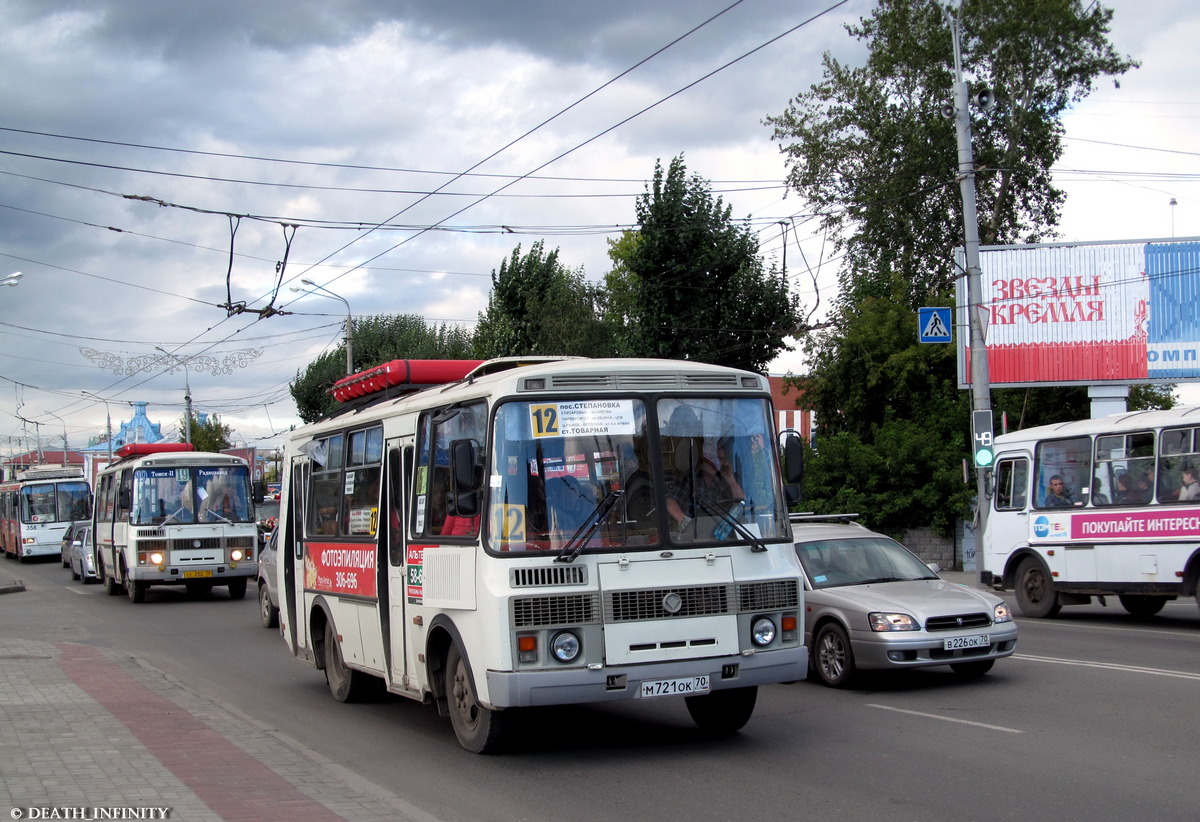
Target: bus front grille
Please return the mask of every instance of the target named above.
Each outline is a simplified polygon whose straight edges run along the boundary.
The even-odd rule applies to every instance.
[[[740,584],[738,590],[739,611],[743,613],[759,611],[769,611],[799,607],[799,581],[795,579],[784,579]]]
[[[608,592],[605,596],[605,621],[613,623],[634,621],[718,615],[732,613],[735,600],[732,584],[708,586],[646,589]]]
[[[546,627],[591,624],[599,621],[598,595],[593,593],[556,596],[517,598],[511,600],[513,624],[516,628]]]

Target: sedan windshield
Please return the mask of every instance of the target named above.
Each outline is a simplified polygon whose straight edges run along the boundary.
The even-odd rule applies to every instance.
[[[899,543],[882,536],[811,541],[797,544],[796,551],[806,573],[814,588],[819,589],[866,584],[939,578],[923,562]]]

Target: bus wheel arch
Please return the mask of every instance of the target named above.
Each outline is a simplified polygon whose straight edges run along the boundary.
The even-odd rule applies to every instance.
[[[1043,560],[1034,553],[1026,553],[1020,559],[1016,567],[1014,586],[1018,606],[1024,615],[1034,618],[1044,618],[1056,616],[1062,604],[1055,590],[1051,573]]]

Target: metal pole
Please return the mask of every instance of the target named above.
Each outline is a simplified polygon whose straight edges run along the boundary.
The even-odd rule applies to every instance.
[[[982,303],[982,289],[979,250],[979,237],[968,89],[963,77],[960,36],[961,4],[956,18],[948,9],[943,9],[950,26],[953,44],[955,78],[954,99],[958,155],[958,175],[963,206],[964,246],[967,270],[968,300],[967,311],[970,333],[970,360],[972,403],[972,411],[991,411],[988,359],[985,340],[986,320],[986,308]],[[982,533],[987,511],[986,479],[987,468],[976,466],[978,524]]]
[[[302,283],[323,292],[331,297],[342,301],[346,307],[347,315],[345,330],[346,352],[346,376],[354,374],[353,363],[352,334],[352,315],[348,300],[340,295],[309,279],[301,279]]]
[[[159,346],[154,348],[174,360],[183,368],[185,379],[185,442],[189,444],[192,442],[191,431],[192,409],[192,399],[188,374],[189,367],[186,361],[182,360]]]
[[[108,448],[108,460],[111,465],[113,455],[112,442],[112,430],[110,409],[107,400],[92,393],[85,390],[81,392],[84,395],[99,400],[105,404],[106,410],[106,432]]]

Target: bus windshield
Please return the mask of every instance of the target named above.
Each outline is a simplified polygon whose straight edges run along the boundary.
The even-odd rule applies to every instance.
[[[508,402],[497,409],[490,475],[489,544],[494,551],[512,552],[613,547],[654,547],[667,541],[680,544],[762,540],[786,535],[786,510],[779,499],[778,479],[770,438],[770,416],[767,402],[759,398],[661,400],[653,411],[664,429],[657,443],[651,435],[652,424],[644,401],[632,397],[551,402]]]
[[[87,519],[90,513],[88,484],[82,480],[28,485],[21,489],[21,520],[26,523],[66,522]]]
[[[145,468],[135,469],[133,479],[133,505],[130,517],[131,524],[144,525],[202,522],[253,522],[253,507],[250,500],[248,469],[243,466],[188,466]]]

